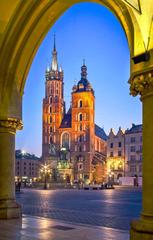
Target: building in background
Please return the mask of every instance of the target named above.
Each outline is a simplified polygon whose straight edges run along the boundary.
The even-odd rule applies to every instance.
[[[131,128],[126,130],[125,132],[119,128],[119,130],[117,134],[115,134],[111,128],[107,141],[107,170],[108,180],[112,179],[111,180],[116,183],[118,182],[119,178],[124,177],[142,177],[142,124],[138,125],[132,124]],[[129,179],[128,181],[133,181]]]
[[[40,162],[40,158],[39,158],[32,154],[30,154],[20,150],[16,150],[15,155],[15,180],[17,181],[21,181],[27,183],[31,183],[39,178]]]
[[[125,135],[122,129],[120,127],[117,134],[115,134],[111,128],[107,141],[107,180],[110,181],[117,183],[120,177],[126,176],[125,175]]]
[[[126,170],[126,176],[133,177],[133,176],[142,177],[142,125],[138,125],[132,124],[132,126],[131,128],[126,130],[125,133],[125,152]]]
[[[81,78],[76,85],[73,86],[71,96],[71,105],[68,111],[66,113],[64,98],[64,93],[63,70],[58,67],[57,54],[55,43],[54,40],[54,48],[52,54],[52,63],[50,68],[46,72],[46,84],[45,97],[43,100],[43,121],[42,154],[42,161],[46,162],[51,165],[52,173],[56,171],[56,175],[60,177],[62,175],[66,179],[75,180],[83,182],[99,182],[104,181],[106,169],[106,143],[107,137],[103,129],[95,124],[95,97],[93,88],[87,78],[87,68],[84,62],[81,68]]]

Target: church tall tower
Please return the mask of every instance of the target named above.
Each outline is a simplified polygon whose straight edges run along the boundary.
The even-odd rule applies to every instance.
[[[47,161],[57,158],[59,153],[58,153],[60,142],[59,136],[58,129],[62,121],[65,111],[65,106],[63,93],[64,89],[63,76],[63,70],[58,66],[57,53],[56,47],[55,36],[54,37],[54,44],[52,54],[52,62],[50,68],[46,70],[45,94],[45,98],[43,100],[43,127],[42,148],[42,155],[43,161]]]

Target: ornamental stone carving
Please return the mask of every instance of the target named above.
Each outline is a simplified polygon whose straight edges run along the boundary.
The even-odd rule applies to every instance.
[[[16,132],[16,130],[21,130],[23,128],[23,124],[21,120],[13,118],[9,118],[5,119],[0,119],[0,128],[11,130],[11,131]]]
[[[129,81],[130,87],[130,94],[133,96],[141,95],[142,96],[147,93],[151,91],[149,90],[153,90],[153,71],[148,71],[150,72],[145,72],[135,76],[132,79],[131,77]]]

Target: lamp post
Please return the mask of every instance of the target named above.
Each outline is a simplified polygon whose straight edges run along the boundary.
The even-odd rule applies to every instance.
[[[44,189],[47,189],[47,178],[50,173],[50,167],[49,169],[50,165],[48,165],[45,163],[44,165],[40,165],[43,167],[40,169],[40,171],[44,176]]]

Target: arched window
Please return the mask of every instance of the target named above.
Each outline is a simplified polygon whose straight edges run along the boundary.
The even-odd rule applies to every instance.
[[[78,103],[78,107],[81,108],[82,108],[83,104],[82,100],[79,100]]]
[[[53,107],[49,106],[49,111],[47,112],[52,113],[52,108]]]
[[[52,116],[50,116],[50,123],[52,123]]]
[[[65,132],[62,136],[62,148],[66,148],[66,150],[68,150],[70,146],[69,147],[70,143],[70,138],[69,133]]]
[[[79,113],[78,118],[79,121],[82,121],[83,119],[82,113]]]

